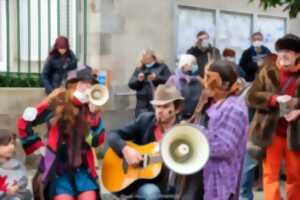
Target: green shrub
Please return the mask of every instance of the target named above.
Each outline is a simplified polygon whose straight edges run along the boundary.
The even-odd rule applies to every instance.
[[[8,74],[4,73],[2,74],[0,74],[0,87],[42,87],[41,82],[40,84],[39,74],[31,74],[30,76],[26,74],[20,74],[12,73]]]

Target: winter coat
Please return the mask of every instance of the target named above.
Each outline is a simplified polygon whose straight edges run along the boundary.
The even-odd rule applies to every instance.
[[[160,63],[155,63],[152,67],[148,68],[145,66],[139,67],[141,68],[136,68],[128,84],[129,88],[136,91],[136,98],[137,102],[136,105],[135,114],[136,118],[140,113],[147,111],[145,112],[153,111],[152,105],[150,103],[153,97],[153,92],[158,85],[160,84],[164,84],[167,80],[171,74],[171,73],[167,65]],[[156,75],[156,79],[152,81],[147,81],[147,76],[151,74],[151,73],[155,73]],[[139,81],[138,78],[139,73],[144,73],[145,77],[145,81]]]
[[[272,52],[266,47],[264,46],[261,47],[261,52],[258,54],[253,46],[252,46],[250,47],[244,51],[241,57],[239,65],[241,67],[245,74],[245,77],[246,81],[254,81],[257,72],[259,68],[257,64],[257,61],[262,59]]]
[[[189,119],[193,114],[198,103],[202,90],[203,87],[199,80],[194,76],[186,75],[188,74],[183,73],[181,69],[176,69],[174,75],[170,76],[167,82],[167,84],[175,85],[178,91],[180,91],[182,96],[184,97],[184,103],[181,115],[182,115],[183,119]]]
[[[5,200],[16,200],[14,199],[23,200],[29,200],[31,199],[31,195],[29,191],[29,190],[26,189],[28,182],[27,174],[25,168],[21,162],[13,158],[10,159],[4,163],[0,164],[0,177],[1,181],[3,184],[0,183],[0,199]],[[9,187],[14,185],[15,183],[19,188],[18,192],[13,196],[5,196],[6,191],[8,186]]]
[[[275,95],[280,95],[281,90],[279,80],[279,70],[277,66],[273,65],[265,65],[262,69],[253,83],[247,94],[247,103],[251,108],[255,109],[255,113],[249,129],[250,140],[251,144],[248,149],[250,154],[255,158],[259,159],[263,158],[264,154],[265,148],[269,146],[272,142],[273,135],[275,134],[279,118],[279,107],[270,107],[269,104],[270,98]],[[289,127],[287,133],[287,143],[290,150],[296,151],[300,151],[300,121],[299,119],[289,123]],[[297,98],[297,103],[294,109],[300,109],[300,72],[297,72],[296,89],[294,97]]]
[[[48,94],[56,88],[60,87],[64,82],[67,76],[68,72],[77,68],[77,59],[73,52],[71,51],[70,50],[70,55],[66,58],[62,56],[49,56],[44,65],[43,72],[42,70],[41,77],[41,81],[45,89],[46,94]]]
[[[198,70],[195,74],[195,75],[199,75],[202,77],[204,77],[204,69],[206,64],[208,63],[209,59],[216,60],[220,59],[221,57],[219,49],[211,46],[210,47],[204,50],[201,49],[197,47],[191,47],[191,48],[187,50],[187,54],[190,54],[196,57],[198,66]]]
[[[23,147],[27,156],[40,149],[42,147],[46,147],[45,156],[42,156],[38,170],[41,174],[41,180],[45,189],[55,174],[58,160],[57,158],[60,157],[57,154],[60,150],[62,139],[62,123],[58,123],[54,125],[50,125],[48,129],[47,138],[47,143],[44,143],[38,135],[33,131],[33,127],[38,125],[49,121],[53,117],[53,113],[49,106],[48,101],[44,101],[36,106],[38,113],[37,117],[32,122],[24,120],[21,116],[18,121],[18,132],[22,142]],[[97,182],[98,177],[96,171],[95,162],[93,154],[92,147],[96,147],[103,143],[105,134],[104,123],[101,117],[100,113],[95,114],[91,114],[85,106],[82,106],[83,111],[82,112],[86,118],[87,122],[89,123],[90,129],[89,133],[86,137],[81,152],[84,153],[83,159],[83,163],[88,169],[89,176]],[[44,196],[49,198],[47,195]]]

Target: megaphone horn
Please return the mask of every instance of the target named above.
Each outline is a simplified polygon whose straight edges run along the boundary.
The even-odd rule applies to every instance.
[[[193,174],[202,169],[206,163],[209,157],[209,145],[207,140],[205,136],[198,128],[191,124],[183,124],[177,125],[170,129],[164,136],[161,142],[160,152],[163,161],[166,166],[171,170],[178,174],[185,175]]]
[[[109,97],[109,93],[108,88],[102,85],[96,84],[87,92],[88,98],[90,103],[96,106],[101,106],[105,104],[108,101]]]

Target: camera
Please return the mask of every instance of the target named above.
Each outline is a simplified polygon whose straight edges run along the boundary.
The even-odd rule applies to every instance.
[[[147,70],[144,72],[144,76],[147,77],[152,74],[151,73],[151,72]]]

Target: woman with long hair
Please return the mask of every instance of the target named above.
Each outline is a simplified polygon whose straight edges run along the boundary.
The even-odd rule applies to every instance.
[[[60,87],[64,82],[67,76],[67,73],[72,70],[76,69],[77,65],[77,59],[76,57],[70,48],[69,42],[67,38],[63,36],[59,36],[56,40],[54,45],[53,47],[50,51],[45,63],[44,66],[41,76],[41,80],[47,94],[51,93],[54,89]]]
[[[202,94],[201,99],[203,103],[207,102],[209,106],[203,106],[203,110],[200,110],[206,120],[203,124],[201,120],[197,123],[202,126],[203,130],[207,137],[210,147],[210,156],[208,161],[203,170],[204,196],[203,200],[234,200],[238,199],[239,191],[239,184],[241,176],[242,165],[245,153],[248,127],[248,114],[245,100],[239,97],[239,85],[237,81],[237,75],[234,69],[236,67],[234,63],[223,60],[218,60],[209,65],[205,75],[205,89]]]
[[[73,73],[74,76],[67,81],[65,89],[56,89],[43,101],[35,107],[30,107],[25,110],[22,117],[18,121],[19,134],[24,148],[27,155],[34,153],[40,153],[42,156],[38,170],[38,174],[35,178],[36,182],[33,182],[33,188],[35,195],[39,195],[40,199],[69,200],[77,199],[80,200],[86,199],[93,200],[99,199],[99,186],[97,182],[97,176],[92,148],[102,144],[104,140],[104,126],[99,109],[90,103],[85,95],[86,91],[90,89],[92,85],[97,83],[96,77],[92,76],[92,69],[88,66]],[[32,127],[44,122],[50,122],[49,131],[47,135],[47,141],[45,144],[33,131]]]

